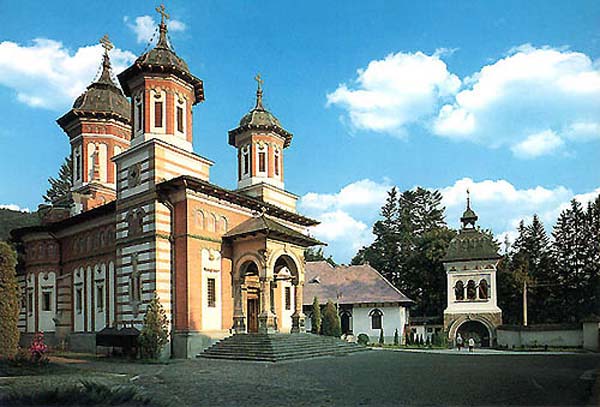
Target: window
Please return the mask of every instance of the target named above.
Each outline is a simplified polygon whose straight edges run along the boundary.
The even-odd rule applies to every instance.
[[[79,147],[78,145],[75,150],[74,165],[74,169],[75,181],[80,180],[81,176],[80,156]]]
[[[76,302],[75,307],[78,314],[79,312],[79,315],[82,311],[83,295],[82,288],[78,288],[76,291]]]
[[[42,311],[51,311],[51,292],[47,291],[43,291],[45,292],[42,292]]]
[[[479,299],[488,299],[488,284],[486,280],[484,279],[482,279],[479,284]]]
[[[266,172],[266,153],[264,152],[259,152],[258,157],[259,155],[259,172]]]
[[[99,285],[97,286],[96,295],[96,308],[100,311],[102,311],[104,307],[104,289],[103,285]]]
[[[155,123],[154,121],[154,127],[162,127],[163,125],[163,114],[162,116],[163,110],[163,102],[161,101],[155,101],[154,114]]]
[[[228,222],[226,217],[222,216],[220,220],[220,231],[224,233],[227,232],[228,228]]]
[[[274,172],[276,176],[279,176],[279,165],[280,157],[279,150],[277,149],[275,149],[274,158]]]
[[[456,284],[455,287],[455,299],[458,301],[464,300],[464,284],[463,282],[459,280]]]
[[[143,113],[143,94],[139,94],[141,95],[136,96],[135,101],[134,119],[134,123],[135,133],[143,131],[143,122],[144,118]]]
[[[183,109],[181,106],[177,106],[176,109],[177,129],[178,132],[184,132],[183,113]]]
[[[243,175],[247,175],[249,173],[250,163],[250,157],[248,145],[242,149],[243,161],[243,172],[242,170]]]
[[[208,307],[215,307],[216,305],[216,282],[214,278],[208,278],[207,287],[207,291]]]
[[[467,284],[467,299],[470,300],[475,300],[476,298],[476,294],[475,283],[473,280],[469,280]]]
[[[371,322],[371,329],[382,329],[382,317],[383,313],[378,309],[375,309],[370,312]]]
[[[33,313],[33,292],[30,290],[28,293],[27,310],[29,315],[32,315]]]
[[[285,308],[286,310],[290,310],[291,308],[291,288],[289,287],[285,287]]]

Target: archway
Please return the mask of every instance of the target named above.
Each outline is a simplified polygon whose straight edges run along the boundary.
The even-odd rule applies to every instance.
[[[474,320],[464,321],[458,328],[457,331],[457,335],[460,334],[465,344],[468,344],[468,340],[473,337],[476,347],[490,347],[491,334],[489,330],[482,322]]]
[[[248,260],[240,266],[240,284],[244,285],[246,290],[246,304],[245,304],[247,320],[247,332],[252,333],[258,332],[258,318],[260,311],[260,297],[259,270],[257,265],[253,260]]]
[[[345,310],[340,313],[340,318],[341,324],[342,334],[348,334],[352,333],[352,315],[349,310]]]

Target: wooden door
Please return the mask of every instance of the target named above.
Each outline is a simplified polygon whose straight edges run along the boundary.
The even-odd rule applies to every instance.
[[[248,317],[248,333],[254,333],[258,332],[258,325],[259,303],[258,298],[249,298],[247,303]]]

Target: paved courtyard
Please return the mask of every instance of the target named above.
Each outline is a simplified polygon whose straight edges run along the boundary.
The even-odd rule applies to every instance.
[[[175,361],[164,365],[135,364],[112,362],[95,362],[79,363],[74,366],[85,371],[56,378],[49,377],[45,379],[65,382],[80,377],[118,383],[131,383],[139,386],[155,400],[170,405],[326,405],[491,405],[582,405],[591,401],[591,392],[594,382],[592,371],[600,368],[600,355],[580,354],[551,355],[451,354],[381,351],[373,351],[342,357],[323,358],[275,364],[267,363],[239,362],[199,359]],[[0,380],[0,393],[10,385],[8,380]]]

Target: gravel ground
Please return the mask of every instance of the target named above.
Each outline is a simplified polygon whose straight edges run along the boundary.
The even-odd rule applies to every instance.
[[[44,383],[63,383],[83,378],[118,384],[129,383],[140,387],[158,403],[178,406],[255,405],[259,406],[308,405],[454,405],[582,405],[590,402],[594,383],[592,371],[600,368],[600,355],[586,354],[546,355],[498,355],[481,357],[464,354],[440,354],[407,352],[373,351],[341,357],[322,358],[273,364],[265,363],[225,361],[204,359],[171,361],[167,364],[124,363],[96,361],[69,365],[73,372],[43,377]],[[39,378],[24,377],[0,380],[0,392],[19,386],[26,386]]]

